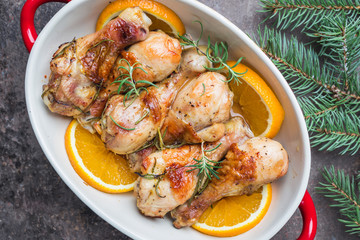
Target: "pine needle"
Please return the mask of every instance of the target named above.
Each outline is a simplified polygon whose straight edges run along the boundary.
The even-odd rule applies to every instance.
[[[272,14],[263,21],[277,17],[276,18],[276,27],[282,30],[290,28],[292,30],[302,27],[302,31],[310,29],[315,29],[322,24],[328,19],[332,19],[344,14],[350,18],[357,18],[360,14],[360,2],[357,0],[353,1],[349,0],[261,0],[261,5],[264,9],[259,12],[268,12]]]
[[[342,217],[339,221],[345,224],[345,226],[349,228],[347,231],[348,233],[353,234],[360,236],[360,180],[360,172],[357,176],[355,181],[354,176],[345,175],[343,170],[335,171],[333,165],[330,169],[324,168],[323,176],[326,182],[320,183],[321,187],[317,187],[318,192],[324,194],[325,197],[332,199],[335,203],[330,205],[330,207],[337,207]]]
[[[340,63],[335,67],[328,67],[332,64],[336,64],[331,60],[320,61],[325,56],[320,56],[314,49],[301,43],[293,36],[289,38],[277,31],[270,29],[265,26],[264,29],[259,28],[257,43],[261,48],[271,59],[281,72],[296,95],[299,103],[303,111],[312,142],[312,146],[320,146],[320,150],[332,151],[337,149],[341,149],[340,154],[348,153],[353,155],[360,151],[360,129],[359,125],[360,99],[357,93],[357,86],[346,87],[340,80],[339,72],[344,72]],[[358,73],[352,73],[353,77],[358,77]],[[354,82],[348,81],[348,83],[354,85]],[[356,90],[352,93],[350,90]]]
[[[283,74],[296,95],[304,114],[312,145],[328,151],[339,150],[340,154],[349,154],[354,155],[360,152],[360,26],[360,0],[260,0],[263,7],[262,12],[270,13],[264,22],[269,19],[275,19],[275,24],[278,30],[301,28],[301,32],[314,39],[313,44],[317,47],[318,51],[300,42],[293,36],[289,38],[280,32],[269,28],[259,29],[258,44]],[[344,174],[343,170],[335,171],[333,165],[329,170],[325,168],[322,174],[325,180],[317,190],[335,202],[330,207],[337,207],[342,217],[339,221],[345,224],[348,228],[347,232],[360,236],[360,172],[355,178]]]

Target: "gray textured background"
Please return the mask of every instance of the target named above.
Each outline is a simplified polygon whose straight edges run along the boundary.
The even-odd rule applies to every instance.
[[[26,65],[29,54],[23,44],[20,29],[20,12],[25,0],[0,0],[0,69],[1,73],[0,82],[0,160],[0,239],[129,239],[100,218],[78,199],[74,193],[65,185],[50,165],[43,153],[34,135],[27,115],[24,91],[24,81]],[[336,168],[343,168],[348,174],[355,174],[359,169],[359,156],[340,156],[335,153],[320,152],[313,148],[312,153],[312,169],[308,189],[314,200],[318,216],[318,224],[317,239],[358,239],[353,236],[347,234],[343,225],[336,220],[340,217],[336,209],[328,208],[331,201],[316,193],[314,189],[322,179],[320,171],[325,166],[335,165]],[[260,9],[257,1],[243,0],[199,0],[219,12],[236,24],[242,30],[251,34],[255,32],[258,25],[266,15],[255,11]],[[296,239],[301,232],[302,222],[300,212],[296,211],[294,215],[274,239]],[[52,3],[40,7],[35,18],[36,27],[39,32],[50,19],[63,5],[58,3]]]

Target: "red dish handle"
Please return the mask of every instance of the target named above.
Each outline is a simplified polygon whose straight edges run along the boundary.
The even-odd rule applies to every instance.
[[[71,1],[72,0],[27,0],[22,9],[21,13],[20,22],[22,35],[24,43],[29,52],[31,51],[32,47],[36,40],[37,36],[37,35],[34,24],[34,19],[35,13],[38,7],[43,4],[49,2],[58,2],[67,3]]]
[[[317,227],[317,217],[315,207],[312,199],[307,190],[299,206],[300,211],[303,219],[303,229],[301,234],[298,239],[299,240],[312,240],[315,238]]]

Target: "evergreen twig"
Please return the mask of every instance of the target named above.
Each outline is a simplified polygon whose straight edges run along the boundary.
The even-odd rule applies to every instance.
[[[262,12],[270,12],[267,20],[273,18],[279,30],[300,28],[308,36],[314,39],[313,43],[320,47],[318,51],[301,43],[293,35],[289,38],[277,31],[265,27],[263,31],[259,28],[259,37],[258,44],[280,70],[294,91],[304,114],[313,147],[318,145],[320,150],[331,150],[341,149],[340,154],[348,153],[354,155],[360,151],[360,34],[360,0],[260,0],[263,7]],[[338,220],[343,223],[349,228],[347,232],[360,236],[360,172],[356,178],[345,175],[343,170],[335,171],[334,167],[323,170],[324,183],[320,183],[319,192],[336,202],[330,207],[338,207],[342,218]]]
[[[330,151],[341,148],[340,154],[349,153],[353,155],[360,151],[360,116],[359,73],[353,69],[360,65],[358,58],[359,56],[360,41],[356,40],[348,41],[345,49],[348,52],[346,61],[339,56],[344,56],[343,51],[340,47],[336,51],[339,57],[330,59],[326,57],[328,53],[317,53],[313,48],[301,43],[293,36],[289,38],[277,31],[264,27],[258,31],[258,44],[261,48],[272,60],[281,72],[297,96],[299,103],[303,110],[305,118],[311,138],[313,146],[320,146],[320,150],[326,150]],[[356,31],[349,29],[346,35],[356,34]],[[325,44],[324,48],[331,48]],[[350,36],[346,39],[353,39]],[[323,52],[329,51],[326,49]]]
[[[324,168],[323,175],[326,182],[319,184],[322,186],[316,189],[326,197],[330,198],[336,203],[329,205],[332,207],[336,207],[340,209],[339,211],[343,218],[338,220],[346,225],[349,229],[348,228],[347,232],[360,236],[360,172],[357,176],[355,181],[354,176],[345,175],[343,170],[335,171],[333,165],[330,169]]]
[[[281,30],[291,28],[292,31],[296,28],[303,27],[302,31],[315,28],[319,25],[323,24],[326,20],[331,19],[343,14],[350,18],[354,18],[359,17],[360,11],[360,1],[356,0],[353,1],[349,0],[260,0],[263,8],[262,12],[268,12],[272,14],[263,21],[277,17],[276,19],[277,25],[276,27]]]

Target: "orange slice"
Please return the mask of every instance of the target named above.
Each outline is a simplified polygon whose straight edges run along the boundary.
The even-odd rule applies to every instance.
[[[181,35],[185,34],[185,27],[181,20],[174,11],[162,4],[158,2],[151,0],[118,0],[109,4],[104,8],[99,17],[97,21],[96,27],[96,31],[102,29],[109,21],[118,16],[120,12],[129,7],[133,7],[137,6],[141,8],[149,17],[152,21],[152,25],[150,26],[150,30],[155,30],[159,29],[165,32],[174,36]]]
[[[274,93],[263,79],[254,71],[245,65],[240,63],[233,69],[237,72],[243,72],[247,71],[240,80],[242,84],[236,84],[233,80],[230,84],[230,88],[234,93],[234,102],[233,111],[242,115],[248,123],[255,136],[264,136],[270,138],[275,137],[279,130],[284,119],[284,111],[282,106]],[[232,66],[236,63],[232,61],[227,64]]]
[[[230,237],[238,235],[247,231],[254,227],[262,220],[269,208],[271,202],[272,194],[271,184],[267,184],[259,189],[259,190],[248,196],[247,195],[228,197],[217,202],[207,209],[202,215],[197,223],[192,226],[195,229],[201,232],[212,236],[223,237]]]
[[[137,175],[131,172],[125,159],[120,156],[113,153],[106,149],[104,144],[97,134],[92,134],[86,130],[75,120],[73,120],[68,127],[65,134],[65,146],[70,161],[74,169],[81,178],[89,185],[101,191],[109,193],[114,193],[125,192],[133,190],[134,185]]]

